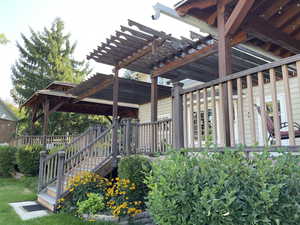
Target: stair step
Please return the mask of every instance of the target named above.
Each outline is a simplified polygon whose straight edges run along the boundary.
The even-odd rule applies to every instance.
[[[57,194],[57,190],[56,185],[51,185],[47,187],[47,194],[51,196],[52,197],[56,198]]]
[[[45,193],[42,193],[38,194],[38,199],[37,201],[42,205],[51,211],[54,211],[56,202],[56,198],[51,196],[44,192]]]

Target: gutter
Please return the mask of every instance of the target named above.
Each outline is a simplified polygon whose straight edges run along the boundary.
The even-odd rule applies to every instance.
[[[164,5],[160,3],[156,3],[153,7],[155,13],[152,17],[153,20],[157,20],[159,19],[161,14],[163,14],[178,20],[181,22],[191,25],[197,28],[202,32],[210,34],[213,38],[218,39],[218,33],[216,28],[210,25],[203,21],[189,15],[182,17],[177,14],[176,10],[175,10]],[[263,49],[258,47],[251,44],[241,44],[239,45],[251,51],[256,52],[269,58],[275,61],[282,59],[281,57],[276,56],[269,52]],[[252,55],[256,58],[257,56]]]

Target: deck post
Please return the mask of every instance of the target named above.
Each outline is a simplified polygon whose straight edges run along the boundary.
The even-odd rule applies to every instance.
[[[65,152],[63,151],[59,151],[58,154],[58,164],[57,181],[57,194],[56,196],[57,200],[58,200],[63,192],[64,180],[64,166],[65,156]]]
[[[114,69],[113,92],[113,121],[112,140],[112,147],[113,161],[113,163],[115,167],[117,163],[118,149],[118,104],[119,86],[119,80],[118,73],[119,71],[117,67]]]
[[[43,142],[44,148],[46,151],[47,145],[47,139],[48,131],[49,115],[49,99],[47,98],[45,98],[45,101],[43,103],[44,119],[43,124]]]
[[[183,120],[183,106],[182,97],[180,93],[182,89],[183,84],[179,82],[173,82],[172,95],[173,102],[172,107],[173,128],[173,146],[175,149],[179,149],[184,147],[184,143]]]
[[[45,159],[47,156],[47,152],[45,151],[41,151],[40,153],[39,168],[39,174],[38,187],[38,191],[39,193],[42,189],[42,186],[44,178],[44,167],[43,163]]]
[[[225,30],[226,20],[225,15],[226,5],[227,1],[219,1],[217,6],[218,18],[218,34],[219,38],[218,43],[218,47],[219,55],[218,53],[219,60],[218,58],[219,66],[219,77],[222,78],[232,73],[231,63],[231,59],[232,55],[231,51],[230,36],[225,34]],[[220,96],[222,96],[221,103],[221,120],[220,118],[221,124],[220,128],[221,138],[223,143],[222,144],[226,146],[230,146],[230,135],[229,116],[228,97],[227,84],[223,83],[221,86],[220,92],[222,92]]]
[[[158,78],[156,77],[151,77],[151,124],[152,122],[151,131],[151,137],[152,135],[151,142],[151,147],[152,151],[155,151],[157,147],[157,131],[156,127],[155,122],[157,122],[158,117],[157,108],[158,110],[157,104],[158,106],[158,99],[157,82]]]

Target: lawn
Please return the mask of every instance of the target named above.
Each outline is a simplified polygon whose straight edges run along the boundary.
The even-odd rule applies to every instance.
[[[36,196],[34,192],[35,183],[35,179],[28,179],[18,180],[11,178],[0,178],[0,225],[81,225],[85,224],[98,225],[112,225],[115,223],[99,222],[85,222],[71,215],[61,214],[55,214],[37,219],[30,220],[26,221],[22,221],[14,211],[7,203],[25,201],[36,200]]]

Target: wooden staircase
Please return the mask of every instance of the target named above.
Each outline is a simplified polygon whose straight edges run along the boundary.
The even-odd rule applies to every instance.
[[[66,190],[68,179],[83,171],[94,172],[106,177],[114,168],[114,161],[112,155],[112,147],[111,143],[112,131],[113,128],[109,128],[104,131],[100,131],[93,128],[86,131],[71,143],[63,148],[63,150],[51,155],[48,155],[44,152],[41,153],[40,162],[38,195],[38,202],[51,211],[55,211],[58,199],[65,195],[67,190]]]

